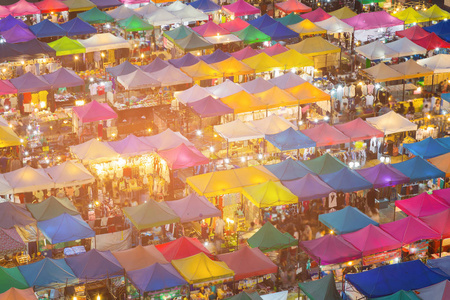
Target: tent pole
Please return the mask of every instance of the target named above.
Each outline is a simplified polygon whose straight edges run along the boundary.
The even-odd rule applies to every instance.
[[[406,100],[405,99],[405,89],[406,81],[407,80],[403,79],[403,92],[402,101]]]
[[[439,257],[442,257],[442,250],[443,244],[443,240],[441,237],[440,242],[440,250]]]

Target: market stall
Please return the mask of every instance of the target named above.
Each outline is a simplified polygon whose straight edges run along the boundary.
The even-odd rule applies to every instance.
[[[139,245],[135,247],[130,249],[120,251],[112,252],[113,255],[124,269],[127,273],[132,271],[145,268],[153,265],[156,263],[163,264],[167,264],[169,263],[160,252],[156,249],[154,245],[144,246]]]
[[[295,246],[298,246],[298,240],[294,239],[288,232],[282,233],[277,229],[269,222],[266,222],[254,235],[247,240],[248,245],[252,248],[258,248],[264,253],[268,252],[275,251]]]
[[[405,161],[393,164],[391,166],[398,170],[405,175],[410,178],[410,181],[413,182],[421,181],[440,177],[442,178],[446,176],[445,172],[442,171],[427,161],[419,157],[414,157]]]
[[[280,180],[285,181],[293,180],[298,179],[303,177],[307,174],[314,174],[314,172],[304,165],[302,161],[295,160],[289,157],[285,160],[275,164],[267,165],[263,166],[268,170]]]
[[[163,255],[169,262],[180,259],[187,258],[200,253],[203,253],[212,258],[213,257],[209,250],[205,248],[201,242],[197,239],[183,236],[173,241],[162,244],[156,245],[156,247]]]
[[[366,215],[358,209],[351,206],[346,206],[345,208],[332,212],[324,214],[319,215],[319,221],[329,228],[333,232],[339,235],[357,231],[371,224],[378,226],[378,223],[373,220]]]
[[[78,215],[73,216],[67,213],[63,213],[58,216],[54,218],[42,221],[37,221],[37,226],[39,230],[43,235],[47,241],[49,241],[51,245],[62,243],[95,237],[95,233],[83,219]]]
[[[94,100],[89,103],[82,106],[74,107],[72,109],[74,113],[73,120],[73,130],[78,136],[84,140],[88,140],[91,138],[96,136],[100,138],[106,137],[110,137],[114,131],[112,131],[112,120],[118,117],[116,113],[108,104],[104,103],[100,103]],[[97,135],[95,132],[94,124],[97,124]],[[106,134],[102,131],[105,123]]]

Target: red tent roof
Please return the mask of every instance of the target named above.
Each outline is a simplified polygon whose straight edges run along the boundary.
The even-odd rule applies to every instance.
[[[6,94],[13,94],[17,93],[17,90],[12,84],[9,80],[0,80],[0,93],[1,95]]]
[[[309,129],[303,130],[301,132],[309,137],[316,142],[316,147],[334,145],[339,144],[346,143],[350,142],[350,138],[335,128],[331,126],[327,123],[323,123],[319,125]]]
[[[321,8],[318,8],[315,10],[301,15],[302,18],[308,19],[313,22],[317,22],[325,20],[331,17],[332,16],[327,13]]]
[[[396,35],[398,35],[400,37],[406,37],[411,40],[422,38],[427,36],[431,33],[428,32],[418,25],[415,25],[405,30],[397,31],[396,30]]]
[[[413,39],[412,41],[418,45],[428,50],[433,50],[439,48],[450,48],[450,43],[446,42],[433,32],[426,36],[418,39]]]
[[[403,219],[388,223],[380,224],[380,228],[389,234],[393,237],[405,244],[409,244],[424,239],[439,239],[440,235],[423,222],[415,217],[409,216]]]
[[[312,8],[296,0],[287,0],[287,1],[275,4],[276,7],[281,10],[287,14],[294,12],[301,13],[311,12]]]
[[[68,6],[61,1],[59,0],[42,0],[44,1],[36,2],[35,4],[41,11],[41,13],[46,13],[57,12],[66,11],[69,9]]]
[[[249,23],[239,18],[235,18],[234,20],[227,22],[219,24],[221,27],[229,31],[230,32],[236,32],[241,30],[244,29],[249,26]]]
[[[173,170],[187,168],[200,165],[207,164],[209,163],[209,160],[198,150],[194,147],[187,147],[184,143],[176,147],[168,150],[159,151],[161,152],[157,153],[168,162],[169,167]]]
[[[169,262],[173,260],[185,258],[202,252],[211,257],[211,253],[195,238],[183,237],[178,239],[164,244],[156,245],[157,251],[158,249]]]
[[[212,21],[208,21],[208,22],[202,25],[195,27],[191,28],[200,35],[204,37],[208,37],[220,35],[226,35],[231,33],[227,30],[218,25]]]
[[[41,12],[40,10],[35,4],[27,2],[26,0],[19,0],[19,1],[11,5],[6,6],[9,10],[12,16],[20,16],[36,14],[40,14]]]
[[[258,54],[259,54],[259,52],[249,46],[245,47],[245,48],[235,52],[231,53],[232,56],[239,60],[242,60],[247,58],[252,57]]]
[[[273,45],[273,46],[259,50],[256,50],[260,53],[263,52],[270,56],[272,56],[280,54],[285,52],[289,50],[288,49],[280,44],[278,43],[277,43]]]
[[[363,252],[363,256],[365,256],[382,252],[396,249],[401,247],[402,243],[394,238],[390,235],[378,227],[371,224],[358,231],[342,235],[343,238],[354,246],[354,247]]]
[[[72,108],[82,123],[86,123],[103,120],[114,119],[118,117],[112,108],[106,103],[99,103],[94,100],[93,101],[85,105]]]
[[[337,129],[347,136],[351,138],[351,141],[358,141],[370,139],[373,137],[382,137],[384,136],[383,132],[375,128],[360,118],[354,120],[343,124],[335,125],[336,130]]]
[[[395,205],[408,215],[419,217],[424,217],[430,215],[432,215],[445,210],[449,208],[449,206],[440,201],[435,197],[425,192],[409,199],[395,201]]]
[[[423,222],[439,233],[443,239],[448,238],[450,238],[450,209],[447,209],[447,210],[440,212],[436,214],[423,217],[420,218]]]
[[[276,273],[278,268],[259,248],[250,248],[246,245],[237,251],[225,254],[218,255],[218,259],[226,263],[229,268],[235,272],[235,280],[241,280],[247,278],[269,274]]]
[[[224,11],[235,16],[240,16],[256,14],[260,14],[260,9],[256,8],[243,0],[239,0],[229,5],[223,5],[222,7]]]

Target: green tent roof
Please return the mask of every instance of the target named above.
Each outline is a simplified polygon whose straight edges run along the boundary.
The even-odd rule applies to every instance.
[[[180,48],[185,51],[190,51],[206,49],[212,48],[215,46],[214,45],[210,43],[202,37],[193,32],[192,33],[185,37],[186,38],[178,39],[174,40],[174,43]]]
[[[311,170],[315,173],[319,175],[322,175],[336,172],[347,166],[342,162],[336,158],[327,153],[317,158],[311,160],[303,161],[304,164]]]
[[[263,252],[268,252],[282,249],[298,245],[298,241],[288,233],[282,233],[277,229],[269,222],[266,222],[252,237],[248,239],[248,243],[251,248],[255,248],[257,247]]]
[[[157,202],[153,200],[148,200],[147,202],[133,207],[127,207],[123,208],[124,213],[133,224],[139,230],[147,229],[173,223],[176,223],[180,221],[180,219],[172,209],[164,202]]]
[[[137,31],[141,31],[152,30],[153,26],[141,19],[135,15],[133,15],[129,17],[118,22],[118,25],[128,32]]]
[[[13,287],[19,289],[25,289],[29,287],[25,279],[17,267],[10,268],[6,268],[0,267],[0,293],[4,293],[5,292],[9,289]]]
[[[262,300],[262,297],[256,292],[252,293],[242,292],[229,298],[224,299],[226,300]]]
[[[384,2],[387,0],[358,0],[360,3],[365,4],[370,4],[375,3]]]
[[[166,38],[172,41],[179,39],[185,38],[186,37],[195,31],[183,25],[181,26],[180,26],[175,29],[168,31],[164,31],[163,34]]]
[[[114,22],[114,18],[113,18],[108,14],[100,10],[96,7],[93,8],[83,13],[79,13],[77,16],[84,21],[90,24],[100,24],[110,22]]]
[[[300,283],[299,284],[300,289],[306,294],[309,299],[314,300],[337,300],[342,299],[337,291],[334,276],[333,274],[329,274],[321,279],[313,281]]]
[[[393,294],[388,296],[375,298],[377,299],[375,300],[417,300],[421,299],[412,291],[407,291],[401,290]]]
[[[52,196],[39,203],[31,204],[27,204],[27,208],[33,216],[37,221],[43,221],[51,219],[59,216],[64,213],[72,215],[79,215],[79,213],[75,207],[72,203],[68,198],[57,198]]]
[[[63,37],[55,41],[48,43],[48,45],[56,51],[56,56],[70,55],[73,54],[85,53],[86,51],[85,47],[79,42],[77,40],[71,39],[67,37]]]
[[[304,20],[302,17],[294,13],[290,13],[284,17],[276,19],[276,20],[286,26],[296,24]]]
[[[271,40],[270,36],[267,35],[251,25],[249,25],[249,26],[239,31],[232,33],[235,35],[239,37],[244,43],[249,44],[262,42]]]

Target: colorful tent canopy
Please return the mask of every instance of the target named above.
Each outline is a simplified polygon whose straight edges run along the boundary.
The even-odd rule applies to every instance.
[[[323,10],[323,9],[319,7],[315,10],[301,15],[304,19],[307,19],[311,21],[312,22],[319,22],[327,19],[331,17],[331,15],[330,15]]]
[[[358,141],[370,139],[374,137],[383,137],[383,132],[375,128],[364,121],[360,118],[355,119],[355,120],[342,124],[335,125],[334,127],[350,138],[351,141]]]
[[[13,189],[10,185],[6,180],[4,176],[5,175],[1,176],[0,177],[0,194],[5,195],[9,194],[13,194]],[[5,127],[6,129],[6,126],[2,126]],[[7,128],[9,128],[8,126]]]
[[[154,245],[144,246],[139,245],[130,249],[114,252],[112,253],[119,262],[121,266],[125,269],[127,273],[131,271],[148,267],[157,263],[163,264],[167,264],[168,262],[160,252],[156,248]]]
[[[421,59],[417,61],[418,64],[422,66],[426,67],[432,70],[435,74],[440,73],[449,73],[450,71],[450,55],[444,54],[438,54],[427,58]]]
[[[294,31],[282,24],[278,22],[275,22],[274,24],[267,26],[264,27],[260,29],[261,31],[271,37],[271,40],[276,41],[289,39],[298,37],[298,34]]]
[[[287,14],[294,13],[303,13],[312,11],[312,8],[304,4],[297,0],[287,0],[287,1],[279,3],[275,3],[275,7],[276,7],[282,11]]]
[[[97,6],[92,2],[88,0],[65,0],[64,3],[65,4],[68,6],[69,10],[69,12],[76,12],[87,11]]]
[[[124,270],[117,259],[113,255],[110,251],[98,251],[97,249],[93,249],[89,251],[75,256],[66,257],[65,260],[68,265],[72,270],[76,277],[82,280],[96,280],[110,278],[124,275]]]
[[[166,243],[157,245],[156,247],[169,262],[173,260],[181,259],[195,255],[201,253],[211,256],[210,251],[204,247],[202,243],[195,238],[191,238],[183,236],[184,237]]]
[[[356,32],[356,30],[365,30],[390,27],[402,25],[404,24],[404,22],[390,15],[386,11],[382,10],[383,11],[379,11],[367,13],[363,13],[355,16],[351,18],[345,19],[343,21],[354,28]]]
[[[27,59],[37,58],[56,57],[56,51],[50,47],[47,43],[42,42],[36,39],[29,40],[31,41],[24,42],[17,44],[10,44],[4,43],[4,45],[10,45],[18,50],[17,51],[23,54],[18,56],[15,58],[22,59],[27,56]]]
[[[420,26],[418,24],[407,29],[399,31],[396,31],[396,35],[400,37],[406,37],[411,40],[416,40],[422,38],[423,38],[429,35],[429,33]]]
[[[188,105],[202,118],[220,116],[234,113],[233,109],[229,107],[219,100],[211,96],[208,96],[204,98],[194,102],[189,103]]]
[[[391,295],[382,297],[378,297],[375,299],[380,300],[416,300],[421,299],[416,296],[415,292],[411,291],[407,291],[401,290]]]
[[[387,46],[398,53],[398,56],[410,56],[420,54],[424,55],[427,51],[426,49],[416,44],[407,38],[402,38],[400,39],[386,44],[386,47]]]
[[[144,137],[145,139],[159,151],[174,148],[182,144],[189,146],[193,146],[193,144],[179,132],[175,132],[170,129],[166,129],[166,130],[158,134],[152,136]]]
[[[292,123],[281,117],[275,114],[270,115],[270,116],[263,119],[257,120],[250,122],[250,125],[254,126],[257,130],[264,134],[274,134],[279,133],[286,130],[286,129],[291,128],[296,129],[296,126],[292,124]]]
[[[419,218],[431,228],[440,234],[441,238],[442,239],[449,238],[450,236],[450,209],[449,209],[442,211],[435,214],[422,217]]]
[[[420,240],[429,239],[440,239],[440,234],[439,234],[424,223],[418,219],[411,216],[392,222],[380,224],[380,228],[404,244],[408,244],[413,243]]]
[[[446,280],[439,283],[426,287],[413,291],[415,292],[410,291],[416,298],[413,299],[433,299],[440,300],[450,298],[450,281]]]
[[[118,0],[92,0],[92,4],[93,3],[100,9],[109,8],[113,7],[122,6],[123,3]]]
[[[290,127],[285,130],[281,132],[274,134],[266,134],[265,139],[269,141],[273,145],[281,151],[286,151],[306,148],[315,147],[316,143],[310,138],[301,132]]]
[[[163,26],[169,24],[181,23],[182,22],[181,18],[162,8],[155,8],[157,9],[148,14],[143,15],[149,23],[155,26]]]
[[[289,180],[293,180],[298,179],[303,177],[307,174],[315,174],[311,170],[304,165],[301,161],[296,161],[289,157],[289,158],[279,163],[270,165],[263,166],[268,170],[280,180],[286,181]]]
[[[258,292],[249,293],[244,291],[240,293],[228,298],[225,299],[228,300],[262,300],[261,296],[259,296]]]
[[[10,12],[6,6],[0,6],[0,18],[4,18],[10,15]]]
[[[314,23],[307,19],[304,20],[294,25],[290,25],[287,27],[299,34],[301,38],[303,35],[308,35],[325,34],[327,31]]]
[[[113,141],[107,142],[109,146],[122,156],[135,156],[155,152],[156,148],[142,138],[134,136],[132,133],[125,138],[119,141]]]
[[[434,196],[425,192],[411,198],[396,201],[395,205],[408,215],[419,217],[423,217],[435,214],[449,209],[449,206]]]
[[[449,153],[433,158],[429,159],[429,162],[440,170],[446,173],[446,175],[450,174],[450,153]]]
[[[378,226],[378,223],[373,220],[358,209],[351,206],[346,206],[345,208],[329,213],[319,215],[319,221],[338,234],[344,234],[354,232],[359,230],[371,224]]]
[[[378,129],[382,131],[386,135],[402,132],[409,131],[413,131],[417,130],[417,125],[411,122],[402,116],[398,114],[393,111],[391,111],[381,116],[368,118],[367,117],[366,121],[373,126]]]
[[[139,13],[132,9],[124,5],[121,5],[116,8],[109,11],[107,11],[107,14],[117,21],[117,20],[121,20],[126,19],[134,15],[139,15]]]
[[[355,16],[358,15],[347,6],[345,6],[341,8],[331,12],[329,12],[329,15],[334,16],[341,20],[343,19],[347,19]]]
[[[259,208],[273,207],[273,206],[294,204],[298,203],[298,198],[279,182],[268,181],[254,186],[245,187],[241,193],[255,205]]]
[[[272,56],[283,53],[284,52],[288,51],[288,49],[280,44],[281,43],[276,43],[271,46],[267,48],[264,48],[258,51],[263,52],[270,56]]]
[[[200,60],[199,58],[190,53],[188,53],[183,56],[183,57],[176,59],[172,59],[168,60],[171,64],[178,68],[187,67],[197,64]]]
[[[65,213],[72,215],[79,215],[79,213],[75,207],[68,198],[57,198],[52,196],[39,203],[27,204],[27,208],[33,216],[37,221],[43,221],[52,219],[57,217]]]
[[[267,252],[284,249],[289,247],[298,245],[298,240],[294,239],[288,232],[282,233],[269,222],[266,222],[254,235],[247,240],[248,243],[251,248],[259,248],[263,252]]]
[[[14,18],[13,16],[9,14],[9,15],[4,18],[0,20],[0,32],[2,32],[6,31],[10,29],[16,25],[18,25],[23,28],[28,28],[28,27],[23,20]]]
[[[245,28],[239,31],[235,32],[233,32],[233,34],[240,38],[245,44],[259,43],[267,41],[270,41],[271,37],[251,25],[250,25]]]
[[[363,169],[356,170],[360,175],[373,184],[374,188],[380,188],[385,187],[392,186],[409,182],[410,179],[399,171],[390,165],[386,165],[382,163],[375,166]]]
[[[127,32],[144,31],[152,30],[153,26],[146,22],[135,15],[133,15],[125,19],[118,21],[117,24]]]
[[[175,268],[190,284],[232,277],[234,273],[224,262],[216,261],[211,260],[206,254],[202,253],[198,253],[198,254],[188,257],[182,259],[174,260],[171,263]]]
[[[340,236],[330,234],[324,236],[317,239],[306,241],[301,241],[298,246],[307,253],[309,257],[316,261],[320,265],[337,264],[361,258],[361,252],[354,247]]]
[[[127,273],[127,277],[129,277],[134,286],[142,292],[152,292],[160,290],[173,288],[179,286],[186,285],[187,283],[185,279],[179,274],[173,266],[169,264],[164,264],[156,263],[145,268],[140,269],[131,271]]]
[[[359,292],[368,297],[380,297],[392,294],[402,290],[411,290],[429,286],[445,280],[446,278],[434,272],[419,260],[412,261],[388,265],[376,268],[365,272],[354,274],[347,274],[346,278]],[[388,284],[394,282],[396,284]]]
[[[193,32],[184,38],[180,39],[174,40],[174,43],[181,49],[187,52],[188,51],[200,50],[214,48],[213,44],[212,44],[202,37]]]
[[[20,0],[15,3],[7,6],[7,8],[12,16],[23,16],[27,15],[40,14],[41,12],[39,8],[33,3],[28,2],[25,0]]]
[[[298,100],[289,93],[281,89],[276,86],[274,86],[267,90],[257,93],[253,94],[262,102],[267,105],[268,108],[278,108],[284,106],[298,106]]]
[[[67,36],[72,36],[97,33],[97,31],[94,27],[80,19],[80,18],[76,17],[76,18],[70,20],[65,23],[60,24],[61,28],[62,28],[67,32]]]
[[[328,34],[344,33],[345,32],[352,33],[354,30],[354,28],[346,23],[342,21],[338,18],[334,16],[331,17],[325,20],[318,22],[316,22],[316,25],[326,30]]]
[[[86,48],[86,52],[107,51],[105,50],[122,49],[131,48],[130,44],[124,38],[114,35],[110,33],[98,33],[87,39],[81,40],[77,40]]]
[[[249,46],[245,47],[245,48],[235,52],[231,53],[232,56],[239,60],[243,60],[247,58],[249,58],[258,54],[259,54],[259,52]]]
[[[217,11],[221,9],[221,7],[212,1],[210,0],[198,0],[194,1],[187,4],[201,11],[206,13],[208,12],[212,12]]]
[[[197,63],[189,66],[181,67],[180,70],[187,74],[189,76],[194,80],[201,80],[217,78],[222,76],[221,72],[212,66],[208,64],[201,60],[200,59]]]
[[[89,226],[81,217],[80,215],[73,216],[67,213],[63,213],[57,217],[43,221],[37,222],[37,226],[43,234],[48,241],[52,244],[62,243],[72,241],[94,237],[95,233]]]
[[[412,7],[409,7],[404,10],[398,12],[394,10],[392,14],[391,15],[403,21],[404,21],[405,25],[408,24],[413,24],[423,22],[428,22],[429,18],[425,16],[421,13],[416,10]]]
[[[219,260],[225,262],[229,267],[229,268],[235,272],[234,280],[240,280],[253,277],[260,276],[277,272],[278,268],[259,248],[251,248],[244,246],[237,251],[225,254],[219,254],[218,257]]]
[[[172,4],[164,8],[179,18],[184,22],[188,22],[203,21],[208,20],[208,15],[200,11],[189,5],[187,5],[180,1],[177,1]]]
[[[34,5],[39,9],[41,14],[48,13],[66,11],[69,9],[67,5],[62,1],[58,0],[42,0],[44,1],[35,2]]]
[[[183,91],[175,95],[178,101],[184,104],[190,103],[201,100],[202,99],[211,95],[211,93],[206,89],[195,84],[190,88]]]
[[[269,82],[280,88],[284,90],[286,90],[290,88],[296,87],[306,82],[304,79],[297,75],[291,72],[288,72],[280,76],[275,77],[269,80]],[[285,56],[276,56],[275,58],[280,61],[280,62],[285,60]]]
[[[314,281],[299,283],[300,288],[310,299],[319,300],[338,300],[342,299],[337,290],[335,280],[333,274],[329,274],[321,279]]]
[[[239,85],[246,91],[251,94],[260,93],[268,90],[274,87],[274,85],[268,81],[261,77],[258,77],[253,80],[243,83]]]
[[[79,159],[84,163],[93,162],[102,162],[114,160],[118,158],[119,154],[110,146],[106,143],[101,142],[94,138],[79,145],[70,146],[70,151]]]
[[[305,55],[313,57],[315,56],[329,54],[334,53],[338,53],[342,50],[340,48],[330,43],[319,36],[307,38],[300,42],[295,44],[288,45],[287,47],[295,50]]]
[[[72,161],[66,161],[66,162],[44,169],[43,169],[55,183],[55,188],[61,188],[92,183],[96,180],[94,177],[81,163],[77,163]]]
[[[9,184],[13,189],[14,193],[33,192],[39,190],[50,189],[54,187],[54,183],[46,173],[41,169],[35,169],[29,166],[24,167],[4,174],[5,178]]]
[[[11,255],[22,251],[26,251],[27,247],[15,228],[7,229],[0,228],[0,256]]]
[[[249,23],[248,23],[240,18],[234,18],[236,19],[223,23],[219,24],[219,26],[230,32],[236,32],[241,30],[249,26]]]
[[[130,74],[138,69],[138,67],[132,64],[127,60],[124,61],[124,62],[114,67],[110,67],[106,68],[106,71],[114,77],[118,77],[118,76]],[[141,68],[142,69],[146,72],[150,72],[146,69],[145,70],[146,65]]]
[[[136,90],[162,86],[161,83],[149,73],[147,73],[138,68],[136,71],[130,73],[125,75],[121,75],[117,77],[117,81],[127,90]]]
[[[73,40],[67,37],[63,37],[55,41],[54,41],[47,44],[56,51],[56,56],[73,55],[71,54],[85,53],[86,51],[85,47],[78,41],[77,40]]]
[[[322,198],[323,197],[328,197],[329,194],[335,190],[329,186],[325,183],[316,175],[306,174],[305,176],[299,179],[288,181],[282,181],[283,185],[285,186],[294,194],[299,198],[299,201],[305,201]]]
[[[410,178],[411,181],[420,181],[435,178],[441,177],[445,177],[445,173],[434,166],[427,161],[419,157],[415,157],[400,163],[392,164],[392,166]]]
[[[422,158],[427,159],[442,155],[450,152],[450,149],[444,146],[436,140],[429,136],[427,139],[417,142],[409,144],[405,144],[404,147],[410,151],[413,154]]]
[[[12,228],[15,226],[22,227],[36,222],[36,221],[27,210],[20,205],[9,201],[0,203],[0,228],[7,229]]]
[[[204,37],[214,36],[221,35],[226,35],[230,33],[229,31],[218,25],[212,21],[208,21],[208,22],[202,25],[192,28],[195,32]]]
[[[17,289],[12,287],[7,291],[3,293],[0,294],[0,300],[30,300],[37,299],[37,298],[34,292],[33,288],[23,289],[25,290]]]
[[[345,193],[350,192],[358,191],[368,189],[372,187],[372,184],[366,180],[356,172],[347,168],[343,168],[336,172],[319,176],[321,179],[337,191],[341,191]]]
[[[434,190],[432,194],[434,196],[440,200],[442,202],[450,206],[450,190],[448,189],[442,189],[440,190]]]
[[[223,75],[225,77],[243,75],[250,74],[254,73],[254,70],[250,67],[244,63],[231,56],[231,57],[228,58],[219,62],[213,63],[210,65],[220,71]]]
[[[1,95],[8,94],[13,94],[17,93],[17,90],[12,84],[9,80],[0,80],[0,93]]]
[[[227,78],[224,82],[214,86],[208,87],[207,86],[206,91],[217,97],[221,98],[230,96],[243,90],[245,89],[239,84],[235,83],[232,81],[228,79]]]
[[[23,289],[27,289],[29,286],[26,281],[25,279],[17,267],[8,268],[0,267],[0,293],[5,293],[8,289],[12,288]]]
[[[394,65],[391,68],[399,72],[403,75],[405,79],[417,78],[422,77],[433,75],[433,71],[432,70],[427,68],[420,65],[414,60],[407,60],[407,61]]]
[[[173,210],[169,207],[164,202],[160,203],[150,199],[147,202],[134,207],[127,207],[123,208],[124,213],[138,230],[142,230],[167,224],[176,223],[180,221],[180,219]]]
[[[77,17],[90,24],[100,24],[110,22],[114,22],[114,18],[112,17],[108,14],[107,13],[100,10],[96,7],[82,13],[78,13]]]
[[[60,25],[52,22],[47,19],[44,20],[36,24],[29,27],[30,30],[36,37],[41,38],[45,37],[62,36],[66,35],[67,33]]]
[[[431,34],[430,32],[427,36],[420,38],[411,40],[413,41],[413,42],[422,47],[428,50],[433,50],[441,48],[450,48],[450,43],[446,42],[433,32]]]
[[[267,54],[263,52],[251,57],[247,58],[243,60],[242,61],[249,66],[254,69],[256,73],[269,72],[276,70],[284,69],[281,63],[276,60],[272,57],[268,56]]]
[[[88,123],[97,121],[113,119],[117,118],[117,115],[111,107],[106,103],[100,103],[94,100],[89,103],[82,106],[74,107],[72,108],[74,112],[78,117],[82,123]]]
[[[277,292],[263,295],[259,296],[264,300],[287,300],[288,296],[288,291],[280,291],[282,292]]]
[[[6,40],[7,43],[17,43],[26,42],[36,38],[36,36],[27,28],[23,28],[19,25],[15,25],[15,26],[8,30],[1,32],[2,37]]]
[[[440,272],[444,275],[449,276],[450,274],[450,257],[446,256],[444,256],[440,258],[427,260],[427,264],[431,269],[435,271]]]
[[[265,14],[261,16],[248,22],[248,23],[256,28],[261,30],[263,28],[277,23],[273,18],[266,14]]]
[[[163,34],[166,38],[172,41],[182,39],[188,36],[192,33],[194,32],[191,28],[183,25],[180,26],[170,31],[164,31]]]
[[[316,142],[317,147],[334,145],[346,143],[350,142],[350,138],[335,128],[335,127],[331,126],[327,123],[323,123],[319,125],[309,129],[303,130],[301,132],[312,139],[312,140]]]
[[[243,0],[239,0],[229,5],[223,5],[222,7],[225,12],[232,15],[237,16],[260,14],[260,10],[257,8],[248,3]]]
[[[347,167],[345,164],[336,158],[327,153],[325,153],[325,154],[321,156],[314,159],[310,160],[303,161],[304,164],[311,170],[315,173],[321,175],[332,173],[336,172],[342,169]]]
[[[166,150],[160,151],[158,153],[168,164],[169,168],[173,170],[183,169],[196,166],[207,164],[209,163],[209,159],[202,154],[199,150],[192,146],[186,146],[184,143],[174,148]]]
[[[434,5],[426,10],[421,12],[422,14],[423,15],[431,21],[446,20],[450,18],[450,13],[442,9],[438,6],[435,3]]]
[[[234,110],[235,114],[250,112],[267,109],[267,105],[255,96],[244,90],[229,96],[221,98],[221,101]],[[232,139],[245,140],[257,138],[261,138],[264,136],[262,134],[246,125],[241,124],[237,124],[243,127],[240,130],[230,129],[234,133],[231,135],[227,135],[227,137]],[[223,125],[218,125],[214,127],[222,126]],[[233,124],[236,125],[236,123]]]
[[[22,143],[20,137],[15,133],[13,129],[8,126],[0,126],[0,147],[7,147],[20,146]]]
[[[163,69],[169,65],[168,61],[164,60],[160,59],[162,58],[156,57],[151,63],[140,67],[142,70],[148,73],[150,73],[158,71]],[[128,62],[129,64],[129,61],[125,61],[124,63]],[[107,70],[112,68],[106,68]]]
[[[359,54],[370,60],[377,60],[390,58],[399,56],[397,51],[394,50],[389,47],[384,43],[379,40],[375,41],[365,45],[360,46],[355,48],[355,51]]]
[[[264,136],[263,134],[253,127],[243,122],[239,118],[234,121],[223,124],[214,126],[214,130],[221,136],[229,142],[233,142],[254,139],[263,138]],[[240,92],[234,95],[239,95],[243,92]],[[231,98],[233,96],[227,97],[222,99]],[[225,101],[226,104],[228,101]]]
[[[68,87],[83,86],[85,83],[83,79],[77,74],[72,70],[65,68],[61,68],[56,71],[52,73],[42,75],[43,78],[50,84],[53,89]]]
[[[426,27],[424,29],[429,32],[433,32],[437,34],[438,36],[447,41],[449,41],[450,27],[450,22],[444,21],[442,21],[434,25]]]
[[[158,71],[152,71],[151,76],[161,83],[162,88],[163,87],[168,86],[174,86],[182,84],[191,84],[193,80],[187,75],[181,71],[177,68],[171,65],[169,65],[164,68]]]
[[[372,67],[365,69],[361,71],[367,75],[367,77],[368,77],[376,82],[385,82],[395,80],[403,80],[405,76],[401,73],[388,66],[384,63],[379,63]]]
[[[293,13],[291,13],[281,18],[278,18],[275,20],[286,26],[296,24],[304,20],[304,18],[303,18],[297,14]]]

